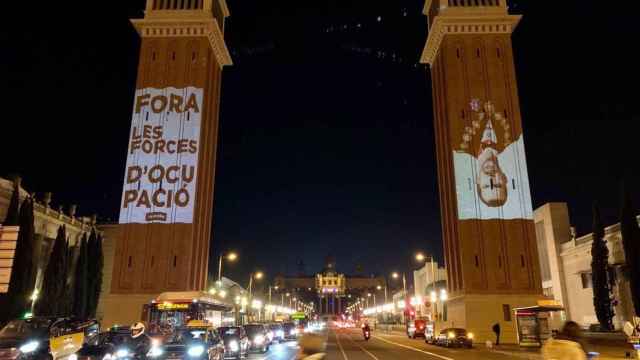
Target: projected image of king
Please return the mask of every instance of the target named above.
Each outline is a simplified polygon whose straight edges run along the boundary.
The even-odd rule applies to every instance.
[[[521,129],[513,129],[507,117],[502,113],[496,112],[493,104],[489,101],[483,102],[475,98],[470,104],[472,118],[462,121],[459,147],[454,150],[454,160],[459,219],[532,219],[532,209],[523,139]]]

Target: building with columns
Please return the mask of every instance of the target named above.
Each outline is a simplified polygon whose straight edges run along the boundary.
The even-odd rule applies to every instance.
[[[290,298],[294,297],[308,303],[314,303],[316,312],[321,315],[339,315],[345,311],[348,305],[357,299],[365,296],[369,293],[376,293],[377,289],[386,287],[386,281],[384,277],[378,276],[348,275],[337,271],[335,260],[331,257],[327,257],[323,270],[314,275],[302,275],[290,277],[280,275],[274,279],[277,290],[283,301],[288,293]]]
[[[431,313],[431,307],[430,302],[431,296],[431,292],[437,290],[446,289],[446,285],[447,273],[446,268],[439,266],[437,262],[433,262],[427,261],[422,268],[413,271],[413,276],[415,293],[414,295],[416,300],[415,303],[416,316],[420,317],[425,316],[429,316]]]
[[[551,329],[560,329],[565,320],[572,320],[585,327],[598,322],[593,303],[593,286],[591,276],[591,250],[594,234],[576,236],[575,230],[571,225],[567,203],[558,202],[545,204],[534,211],[537,242],[540,255],[539,259],[544,295],[562,304],[564,311],[557,313],[549,313],[549,324]],[[616,329],[621,329],[626,321],[632,322],[634,311],[629,284],[623,273],[622,268],[626,260],[620,230],[620,223],[605,227],[605,239],[609,252],[609,262],[613,269],[612,274],[615,278],[615,285],[613,289],[614,309],[615,316],[613,320]],[[640,224],[640,216],[637,217]]]
[[[14,190],[18,189],[21,203],[29,196],[34,197],[34,215],[35,237],[34,255],[36,270],[36,288],[40,289],[43,279],[43,274],[59,228],[64,225],[70,246],[75,247],[85,235],[89,236],[96,223],[96,216],[87,217],[77,215],[77,205],[69,205],[66,210],[62,204],[54,208],[52,202],[53,195],[49,192],[39,195],[28,191],[23,187],[21,178],[17,177],[12,180],[0,177],[0,221],[4,221]]]

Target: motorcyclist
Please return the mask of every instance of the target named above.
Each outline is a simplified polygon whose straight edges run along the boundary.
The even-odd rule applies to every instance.
[[[365,322],[363,326],[362,325],[363,336],[368,336],[365,334],[369,333],[370,334],[371,332],[370,327],[368,323],[369,322]]]
[[[128,342],[131,347],[131,349],[136,355],[144,357],[150,349],[152,344],[151,338],[145,333],[145,325],[140,322],[136,322],[131,327],[131,337]]]

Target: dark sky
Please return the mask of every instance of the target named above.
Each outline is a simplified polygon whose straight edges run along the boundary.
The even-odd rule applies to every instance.
[[[227,24],[227,40],[235,65],[224,70],[219,151],[217,169],[213,250],[232,249],[240,251],[241,261],[228,269],[241,280],[254,268],[275,272],[296,272],[298,260],[304,260],[308,272],[319,270],[327,253],[335,254],[339,269],[350,273],[361,262],[366,272],[386,273],[411,267],[410,255],[416,250],[433,251],[441,257],[441,235],[435,164],[430,79],[427,69],[417,62],[427,36],[426,18],[421,15],[423,0],[334,0],[300,1],[228,0],[232,15]],[[102,219],[117,219],[138,56],[139,41],[128,19],[142,16],[143,0],[110,2],[63,1],[37,3],[38,10],[27,8],[27,2],[10,2],[0,34],[0,72],[2,96],[0,176],[22,173],[27,188],[35,192],[53,191],[55,203],[77,203],[82,214],[98,213]],[[511,1],[512,11],[526,16],[513,37],[534,208],[550,201],[567,201],[580,235],[590,231],[592,200],[600,200],[606,224],[617,221],[620,180],[625,177],[634,187],[639,181],[637,123],[640,119],[637,103],[639,76],[635,52],[639,32],[633,11],[604,11],[601,0],[561,1]]]

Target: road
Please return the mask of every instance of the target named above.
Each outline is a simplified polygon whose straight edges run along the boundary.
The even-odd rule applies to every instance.
[[[268,352],[264,354],[251,354],[248,356],[248,360],[294,360],[298,351],[298,344],[295,340],[282,343],[278,344],[272,344]]]
[[[326,360],[497,360],[520,359],[539,359],[539,356],[486,350],[483,346],[477,346],[473,349],[449,349],[426,344],[420,339],[412,340],[399,333],[374,333],[372,338],[368,342],[363,339],[360,329],[329,329],[327,336],[327,351]],[[250,354],[247,360],[295,360],[299,349],[297,341],[291,341],[280,344],[274,344],[266,354]]]
[[[411,360],[415,359],[426,360],[478,360],[482,359],[501,360],[527,358],[535,359],[539,357],[522,355],[517,357],[510,353],[495,351],[489,351],[479,345],[473,349],[450,349],[429,345],[420,339],[412,340],[399,333],[374,333],[372,338],[368,342],[364,340],[359,329],[332,329],[329,334],[327,348],[327,360]]]

